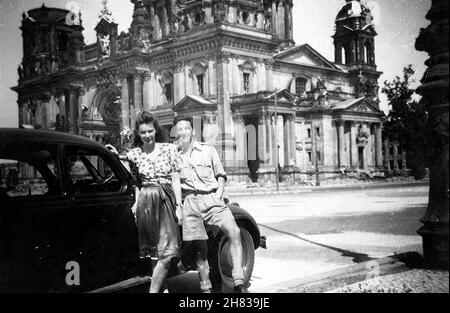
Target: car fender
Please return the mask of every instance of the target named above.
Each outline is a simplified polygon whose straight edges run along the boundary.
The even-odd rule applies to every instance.
[[[244,209],[237,203],[228,203],[227,206],[231,211],[239,227],[245,228],[251,235],[255,246],[255,250],[259,248],[261,241],[261,237],[259,227],[254,218]],[[217,236],[221,231],[219,227],[212,226],[207,229],[209,236],[213,238]]]

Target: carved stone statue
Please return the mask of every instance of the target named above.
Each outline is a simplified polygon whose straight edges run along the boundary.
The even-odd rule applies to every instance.
[[[356,139],[358,144],[361,145],[365,145],[368,143],[370,136],[368,132],[364,129],[363,125],[360,125],[358,129],[357,137]]]
[[[143,28],[141,28],[139,32],[139,36],[138,41],[140,47],[142,47],[143,51],[143,52],[147,52],[147,53],[151,51],[151,40],[150,35],[147,29]]]
[[[98,37],[98,41],[100,45],[100,50],[103,55],[109,56],[111,52],[110,49],[110,38],[109,34],[104,35],[98,34],[97,37]]]
[[[159,77],[158,82],[161,87],[161,91],[160,98],[161,102],[159,102],[163,105],[165,105],[169,104],[169,102],[166,95],[166,88],[167,88],[163,82],[161,78],[160,79]]]
[[[213,15],[214,17],[214,22],[217,23],[224,21],[225,17],[226,17],[227,11],[225,6],[222,1],[217,3],[215,3],[213,11],[214,11]]]
[[[270,9],[265,13],[264,30],[267,32],[271,32],[272,30],[272,13]]]

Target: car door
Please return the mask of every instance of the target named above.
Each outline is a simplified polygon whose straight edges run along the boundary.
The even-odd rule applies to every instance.
[[[2,179],[0,186],[0,291],[56,291],[65,285],[65,264],[64,259],[65,243],[68,235],[67,214],[72,206],[69,198],[62,190],[60,166],[59,145],[55,143],[18,141],[11,139],[2,142],[0,153],[0,164],[5,164],[2,168]]]
[[[70,145],[65,145],[64,152],[64,161],[66,162],[67,176],[65,183],[66,188],[72,197],[73,214],[76,218],[76,229],[74,233],[77,249],[77,255],[74,255],[74,259],[80,266],[81,281],[80,290],[90,290],[115,283],[133,276],[134,267],[138,258],[137,231],[131,208],[135,202],[134,189],[125,169],[108,151],[94,147]]]

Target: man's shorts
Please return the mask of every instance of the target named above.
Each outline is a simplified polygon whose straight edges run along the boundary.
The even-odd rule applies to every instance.
[[[208,240],[208,236],[204,224],[217,226],[221,228],[229,220],[235,221],[230,209],[226,206],[224,202],[217,197],[214,192],[210,194],[202,195],[188,195],[185,200],[183,210],[183,241]]]

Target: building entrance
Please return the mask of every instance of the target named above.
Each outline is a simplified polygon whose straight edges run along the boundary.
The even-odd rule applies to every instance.
[[[359,147],[358,150],[359,165],[359,169],[364,169],[364,149],[366,148],[362,147]]]

